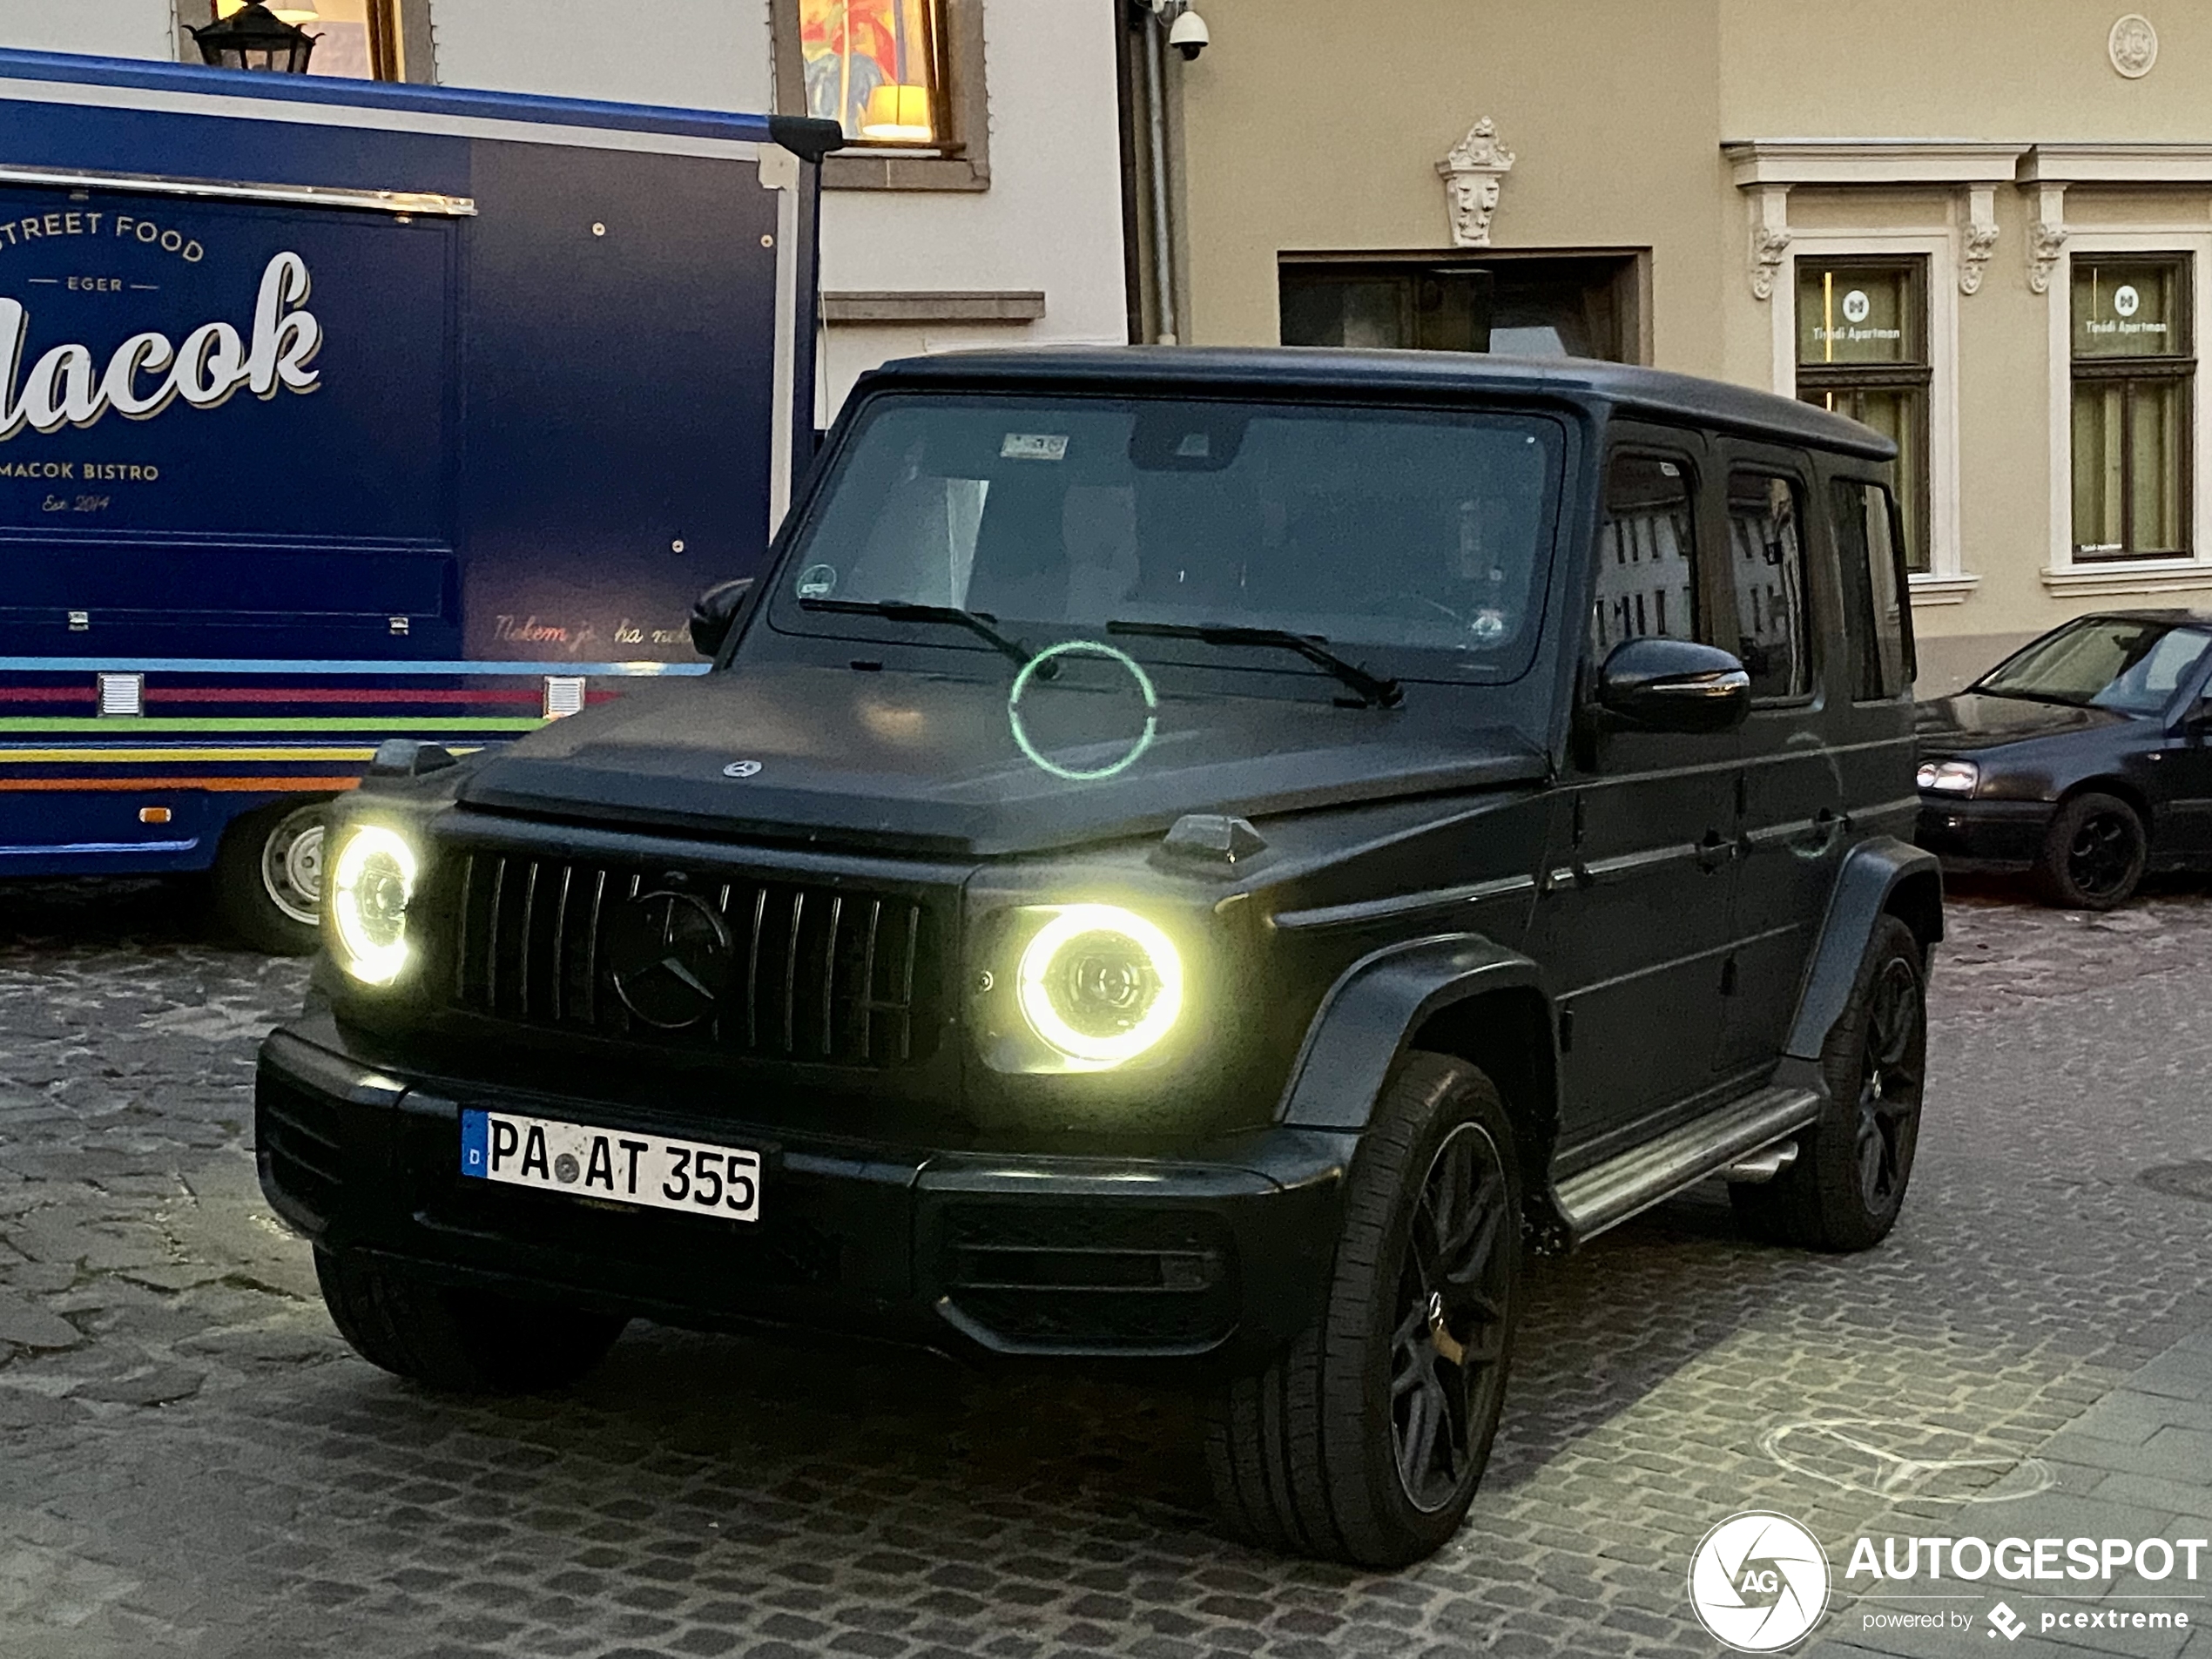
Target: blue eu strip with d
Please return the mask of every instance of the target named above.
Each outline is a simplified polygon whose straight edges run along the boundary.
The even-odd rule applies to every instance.
[[[488,1150],[489,1137],[488,1114],[480,1110],[464,1110],[462,1114],[462,1151],[461,1170],[464,1177],[488,1178]]]

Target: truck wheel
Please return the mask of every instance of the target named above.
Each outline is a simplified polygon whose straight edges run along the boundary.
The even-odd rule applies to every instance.
[[[213,869],[213,894],[218,912],[228,932],[254,948],[279,954],[307,954],[317,949],[327,799],[319,799],[305,805],[285,800],[239,818],[226,831]]]
[[[1231,1382],[1210,1402],[1206,1452],[1215,1491],[1231,1526],[1264,1547],[1377,1568],[1405,1566],[1429,1555],[1455,1534],[1474,1494],[1496,1431],[1520,1301],[1521,1184],[1511,1125],[1492,1082],[1474,1068],[1440,1055],[1413,1054],[1386,1086],[1352,1168],[1331,1281],[1318,1317],[1264,1372]]]
[[[2031,874],[2031,886],[2046,902],[2069,909],[2107,910],[2118,907],[2132,895],[2144,873],[2148,860],[2148,839],[2142,821],[2128,803],[2107,794],[2086,792],[2066,801],[2054,818],[2040,855]]]
[[[1745,1232],[1767,1242],[1843,1251],[1869,1249],[1889,1233],[1901,1206],[1912,1168],[1922,1107],[1926,1041],[1924,956],[1917,937],[1903,920],[1885,914],[1877,925],[1851,998],[1828,1038],[1821,1062],[1831,1100],[1818,1122],[1799,1136],[1797,1160],[1767,1183],[1730,1184],[1730,1202]]]
[[[560,1388],[582,1378],[601,1361],[627,1324],[626,1318],[448,1287],[357,1252],[316,1248],[316,1270],[326,1305],[341,1334],[361,1358],[388,1372],[441,1392],[478,1393],[532,1393]]]

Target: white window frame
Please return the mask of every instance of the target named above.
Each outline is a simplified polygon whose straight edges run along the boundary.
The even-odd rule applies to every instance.
[[[1773,387],[1780,395],[1797,395],[1797,260],[1848,258],[1922,258],[1926,273],[1925,300],[1930,370],[1927,435],[1929,570],[1909,577],[1913,604],[1961,603],[1981,579],[1963,569],[1959,406],[1959,267],[1956,226],[1824,231],[1791,221],[1787,253],[1777,272],[1771,310]]]
[[[2212,231],[2206,230],[2201,204],[2195,214],[2165,227],[2141,225],[2086,227],[2067,224],[2065,247],[2053,266],[2047,295],[2049,365],[2050,547],[2042,582],[2054,594],[2090,596],[2173,591],[2212,586],[2212,550],[2206,534],[2212,527],[2212,420],[2208,420],[2202,334],[2212,303]],[[2162,560],[2078,561],[2073,543],[2072,370],[2072,263],[2076,254],[2187,254],[2191,266],[2191,347],[2200,364],[2191,386],[2192,490],[2188,504],[2190,557]]]

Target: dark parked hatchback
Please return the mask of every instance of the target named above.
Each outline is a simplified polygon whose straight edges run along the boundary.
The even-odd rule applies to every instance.
[[[1920,842],[1957,870],[2025,873],[2047,901],[2075,908],[2107,909],[2128,899],[2147,871],[2212,865],[2212,707],[2206,703],[2212,617],[2182,610],[2092,615],[2061,626],[2024,647],[1960,694],[1926,704],[1920,712]]]
[[[594,1365],[632,1315],[700,1326],[776,1321],[1006,1359],[1169,1372],[1206,1391],[1211,1469],[1231,1522],[1271,1546],[1372,1564],[1414,1560],[1453,1534],[1481,1476],[1503,1399],[1527,1252],[1563,1251],[1716,1174],[1757,1237],[1846,1251],[1884,1238],[1904,1202],[1921,1111],[1925,972],[1942,924],[1936,861],[1912,846],[1911,646],[1885,439],[1799,402],[1635,368],[1425,354],[1124,351],[961,355],[893,365],[862,381],[749,597],[702,601],[714,672],[644,691],[469,762],[400,745],[333,825],[327,954],[309,1009],[263,1048],[256,1105],[262,1182],[280,1212],[311,1236],[329,1311],[363,1356],[436,1387],[550,1387]]]

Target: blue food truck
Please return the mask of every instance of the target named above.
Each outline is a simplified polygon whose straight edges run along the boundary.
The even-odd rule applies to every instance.
[[[325,802],[358,781],[381,738],[407,735],[464,750],[509,738],[651,676],[698,671],[685,622],[702,589],[753,571],[813,440],[815,218],[820,155],[839,140],[833,124],[0,51],[0,875],[207,871],[232,927],[271,949],[313,944]]]

